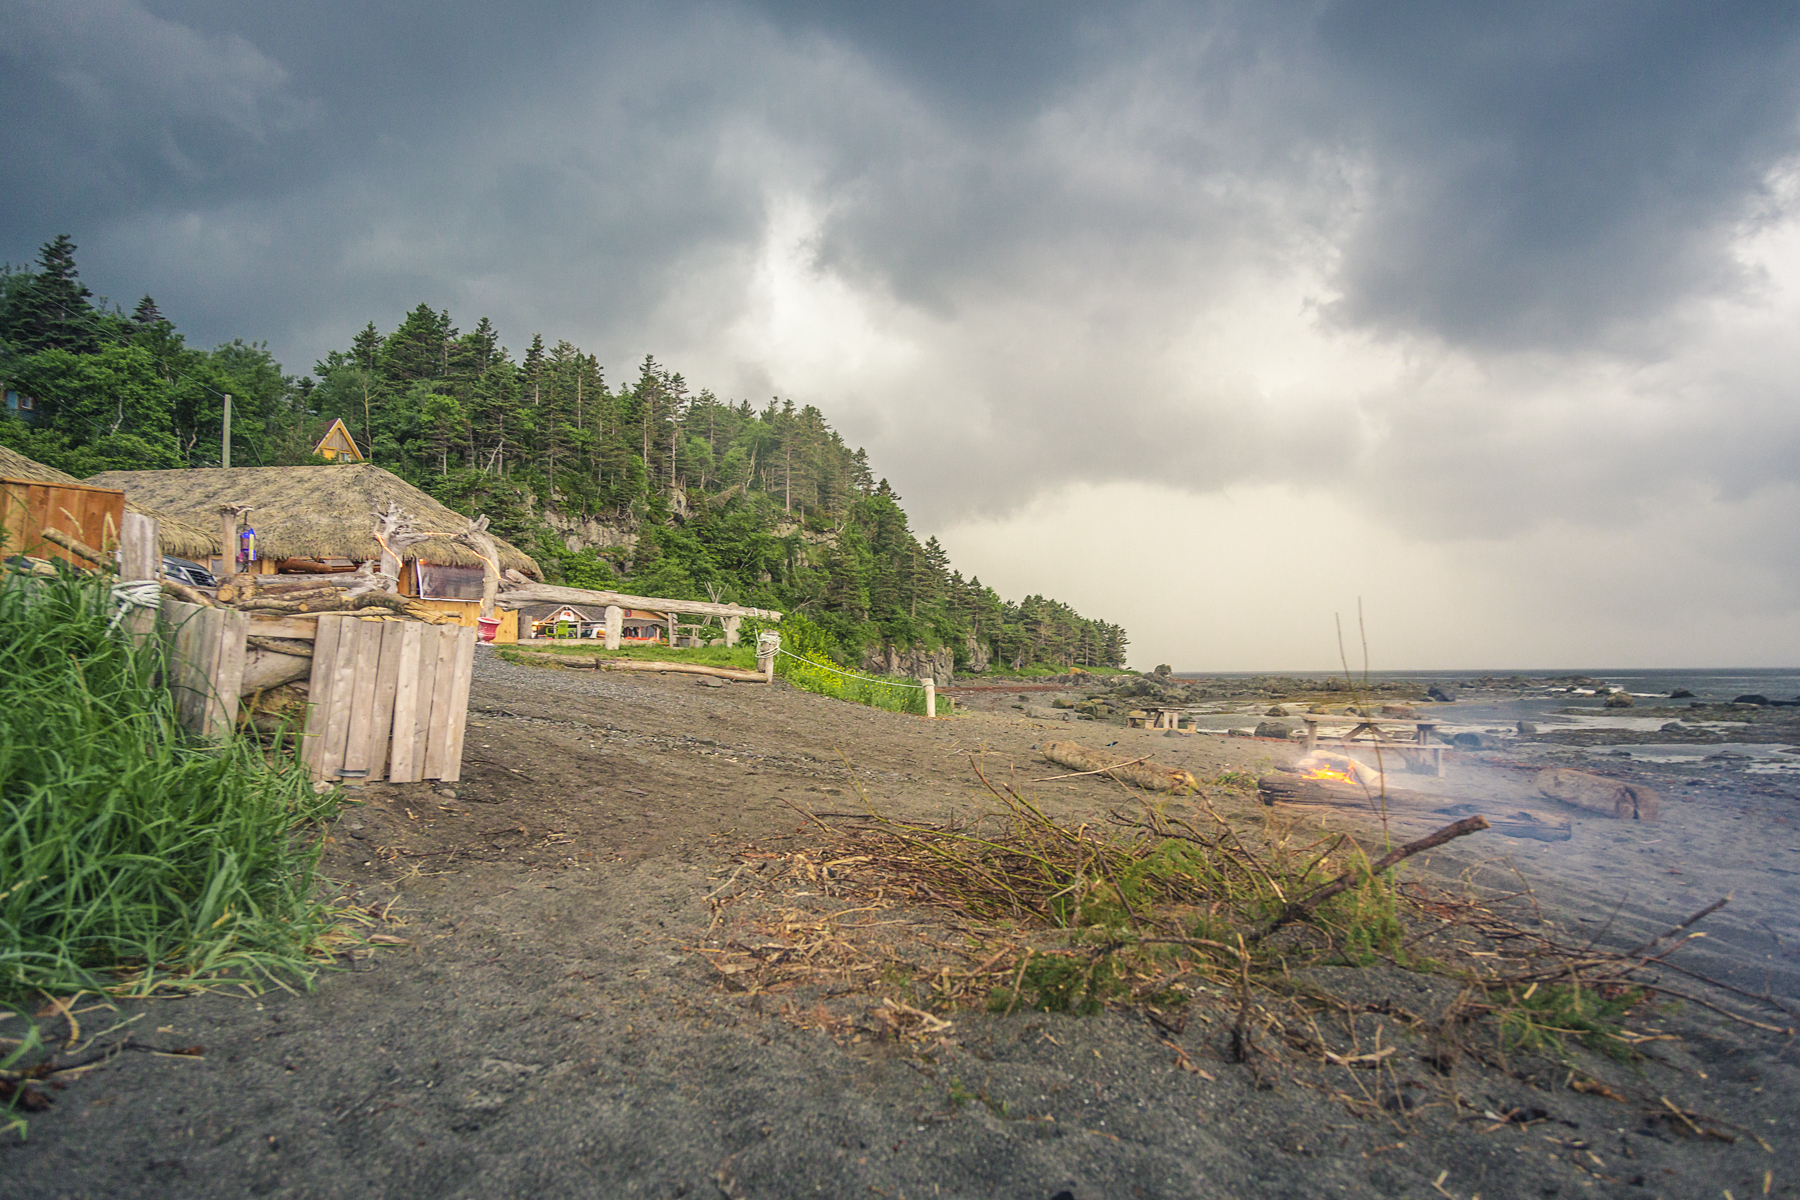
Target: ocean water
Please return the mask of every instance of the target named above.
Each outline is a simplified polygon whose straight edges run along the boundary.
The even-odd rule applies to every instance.
[[[1728,702],[1741,695],[1761,694],[1772,700],[1793,700],[1800,697],[1800,668],[1621,669],[1573,668],[1487,668],[1468,670],[1369,672],[1370,681],[1410,681],[1425,686],[1436,684],[1455,689],[1481,679],[1506,680],[1519,676],[1543,683],[1570,676],[1582,676],[1621,687],[1643,697],[1667,696],[1674,690],[1687,689],[1697,701]],[[1178,672],[1182,677],[1247,678],[1275,675],[1321,679],[1337,672]],[[1557,703],[1569,705],[1600,704],[1599,698],[1556,693]],[[1525,696],[1545,696],[1544,691],[1526,690]]]

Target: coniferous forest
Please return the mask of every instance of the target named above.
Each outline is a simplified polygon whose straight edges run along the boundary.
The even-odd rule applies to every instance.
[[[496,531],[536,556],[550,581],[657,596],[737,602],[800,614],[817,626],[825,649],[848,662],[877,647],[952,649],[959,668],[1123,667],[1128,641],[1124,630],[1036,594],[1012,603],[953,567],[935,537],[918,540],[897,495],[860,450],[848,447],[816,406],[722,399],[648,356],[625,378],[610,380],[596,357],[563,339],[549,346],[536,334],[516,357],[486,317],[464,332],[450,314],[421,303],[386,334],[373,322],[302,376],[286,374],[264,344],[235,340],[205,351],[193,349],[147,295],[129,312],[94,296],[79,280],[74,244],[66,234],[45,245],[31,268],[0,268],[0,376],[19,406],[0,421],[0,444],[83,478],[101,470],[217,466],[220,462],[224,394],[233,397],[232,462],[238,466],[307,464],[330,421],[341,418],[367,456],[461,513],[489,513]]]

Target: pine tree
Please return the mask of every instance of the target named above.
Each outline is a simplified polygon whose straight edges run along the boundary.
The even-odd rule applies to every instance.
[[[98,315],[89,303],[93,293],[80,281],[74,257],[77,247],[68,234],[61,234],[40,249],[38,272],[22,285],[8,291],[7,311],[0,320],[0,334],[19,353],[29,354],[48,349],[58,349],[85,355],[98,351]]]

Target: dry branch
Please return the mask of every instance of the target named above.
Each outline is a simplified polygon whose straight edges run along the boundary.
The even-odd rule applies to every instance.
[[[1446,826],[1427,836],[1398,847],[1370,866],[1366,872],[1354,869],[1347,871],[1307,896],[1289,904],[1269,926],[1251,937],[1250,941],[1259,942],[1277,930],[1310,912],[1323,902],[1343,892],[1363,878],[1374,878],[1407,858],[1460,837],[1490,828],[1486,817],[1476,815]]]

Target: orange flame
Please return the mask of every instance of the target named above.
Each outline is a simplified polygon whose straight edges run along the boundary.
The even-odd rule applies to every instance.
[[[1353,774],[1323,766],[1314,766],[1305,771],[1303,777],[1308,779],[1330,781],[1344,783],[1356,783]]]

